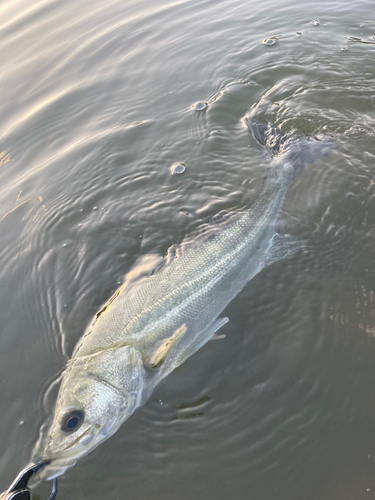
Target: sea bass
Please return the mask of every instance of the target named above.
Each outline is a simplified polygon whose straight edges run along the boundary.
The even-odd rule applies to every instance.
[[[298,139],[282,135],[274,125],[266,126],[253,119],[243,119],[263,154],[268,159],[267,176],[257,201],[246,211],[230,214],[219,221],[215,221],[190,243],[167,265],[154,274],[117,293],[100,312],[75,349],[63,377],[55,408],[52,422],[47,432],[42,433],[34,454],[34,459],[52,460],[43,472],[43,476],[48,479],[59,476],[70,466],[114,433],[133,412],[147,401],[156,385],[189,357],[208,342],[229,319],[219,316],[231,300],[243,289],[247,282],[266,266],[296,250],[298,244],[275,234],[275,223],[290,183],[296,174],[309,164],[329,153],[334,145],[304,138]]]

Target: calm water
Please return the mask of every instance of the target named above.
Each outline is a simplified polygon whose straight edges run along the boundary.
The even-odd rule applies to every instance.
[[[240,120],[249,112],[260,121],[276,123],[284,132],[297,136],[308,135],[337,143],[337,150],[299,175],[290,187],[278,224],[279,231],[307,241],[307,249],[260,272],[227,308],[226,340],[209,343],[159,386],[145,407],[138,410],[115,435],[61,477],[58,499],[152,499],[358,500],[375,498],[375,283],[375,21],[373,1],[184,0],[168,3],[164,0],[121,1],[77,0],[4,0],[0,5],[0,389],[1,393],[0,464],[2,491],[28,462],[41,425],[53,407],[60,376],[75,345],[96,312],[123,282],[127,272],[149,254],[161,254],[198,228],[204,217],[224,209],[240,210],[252,205],[265,173],[258,152]],[[171,175],[171,165],[182,161],[187,169],[180,175]],[[191,108],[199,100],[209,104],[202,112]]]

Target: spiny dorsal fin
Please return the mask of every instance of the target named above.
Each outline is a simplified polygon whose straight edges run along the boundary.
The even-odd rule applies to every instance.
[[[107,310],[109,309],[112,303],[116,300],[123,290],[124,289],[124,285],[117,290],[107,302],[99,311],[96,315],[93,324],[94,324],[99,317]]]

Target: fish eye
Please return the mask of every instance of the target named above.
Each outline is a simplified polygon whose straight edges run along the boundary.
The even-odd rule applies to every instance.
[[[62,418],[61,419],[61,429],[65,432],[71,432],[77,430],[82,424],[84,420],[84,412],[80,410],[70,410],[63,414]]]

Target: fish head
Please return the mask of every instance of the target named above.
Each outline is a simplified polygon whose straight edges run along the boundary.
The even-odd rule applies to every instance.
[[[51,462],[41,473],[42,479],[51,479],[64,473],[67,468],[75,464],[78,459],[93,450],[103,441],[110,437],[140,404],[143,384],[143,364],[139,353],[131,347],[125,346],[119,348],[107,349],[88,356],[73,356],[64,376],[58,396],[52,422],[49,426],[47,432],[42,430],[41,436],[34,452],[33,460],[50,460]]]

